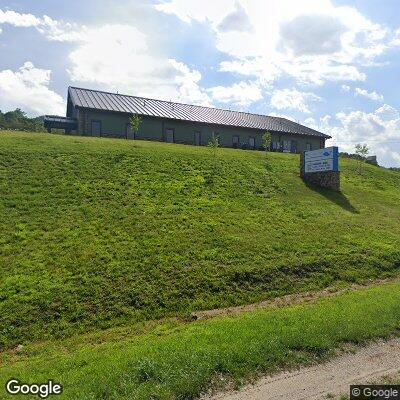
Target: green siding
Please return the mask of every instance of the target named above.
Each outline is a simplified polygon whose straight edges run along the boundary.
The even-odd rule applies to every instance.
[[[249,139],[254,137],[256,150],[262,146],[262,137],[263,131],[244,128],[211,125],[207,124],[147,117],[142,117],[142,122],[138,134],[135,135],[137,139],[165,141],[165,131],[168,129],[174,129],[174,142],[186,144],[195,144],[195,132],[201,132],[201,145],[207,145],[214,133],[219,139],[220,145],[224,147],[233,147],[233,137],[238,135],[239,141],[238,148],[249,147]],[[91,110],[81,110],[79,114],[79,134],[91,136],[91,121],[101,121],[101,136],[126,138],[126,127],[129,122],[129,114],[109,112],[102,112]],[[303,151],[307,149],[307,142],[311,145],[313,149],[318,149],[324,144],[324,140],[318,137],[272,133],[272,142],[296,141],[297,145],[297,152]]]
[[[120,114],[108,112],[99,112],[88,110],[86,111],[87,119],[86,130],[85,134],[91,136],[91,121],[101,121],[101,136],[112,137],[126,137],[126,126],[129,121],[129,116],[126,114]]]
[[[163,131],[162,127],[163,121],[160,119],[152,118],[146,118],[142,117],[142,122],[138,133],[135,138],[141,139],[161,141],[163,140]]]

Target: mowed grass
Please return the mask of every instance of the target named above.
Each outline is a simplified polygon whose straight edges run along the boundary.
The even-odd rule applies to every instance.
[[[400,262],[400,174],[366,164],[360,176],[355,161],[342,160],[342,194],[308,188],[299,177],[299,156],[286,154],[268,154],[268,165],[262,152],[218,148],[216,160],[209,148],[149,142],[1,132],[0,140],[0,348],[8,348],[38,340],[66,337],[70,335],[174,315],[184,317],[195,310],[247,303],[276,296],[392,276],[398,273]]]
[[[13,377],[23,382],[46,382],[50,378],[64,386],[63,398],[71,400],[134,399],[192,399],[205,392],[212,386],[223,387],[227,381],[240,385],[244,378],[253,378],[264,372],[274,372],[281,368],[307,364],[320,361],[334,354],[334,350],[349,342],[360,344],[375,338],[398,334],[400,326],[400,283],[397,281],[306,304],[277,309],[252,312],[233,317],[226,317],[184,324],[161,324],[150,333],[138,335],[109,331],[98,337],[87,335],[57,342],[29,346],[16,354],[3,355],[3,365],[0,369],[0,387],[4,388],[7,380]],[[3,388],[0,395],[7,398]]]

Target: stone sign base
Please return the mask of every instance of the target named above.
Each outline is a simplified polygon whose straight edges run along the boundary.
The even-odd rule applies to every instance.
[[[301,153],[300,158],[300,176],[305,182],[325,188],[329,189],[340,192],[340,172],[330,171],[305,173],[305,160],[304,153]]]

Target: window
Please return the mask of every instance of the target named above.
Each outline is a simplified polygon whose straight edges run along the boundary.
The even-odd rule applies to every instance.
[[[91,135],[94,136],[101,136],[101,122],[99,121],[91,120]]]
[[[306,143],[306,150],[308,151],[312,150],[312,146],[311,143]]]
[[[165,132],[166,134],[166,142],[169,143],[173,143],[174,141],[174,129],[170,128],[167,128]]]
[[[239,136],[233,136],[232,138],[232,142],[233,148],[235,148],[239,147]]]

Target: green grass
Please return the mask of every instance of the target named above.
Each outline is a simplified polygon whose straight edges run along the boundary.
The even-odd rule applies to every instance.
[[[372,339],[397,334],[400,328],[400,282],[397,281],[324,299],[311,303],[278,309],[253,312],[239,315],[183,324],[172,323],[161,324],[150,333],[138,334],[112,330],[97,336],[89,335],[28,346],[18,353],[3,355],[0,370],[0,388],[12,377],[17,378],[24,382],[46,382],[50,377],[64,386],[64,397],[70,400],[109,399],[191,399],[206,391],[213,383],[221,388],[222,382],[232,381],[239,385],[244,378],[254,377],[263,372],[273,372],[280,368],[319,361],[333,355],[333,350],[348,342],[360,344]]]
[[[281,295],[397,275],[400,264],[400,174],[365,164],[362,175],[356,174],[357,164],[351,160],[341,160],[343,193],[337,194],[308,188],[299,178],[299,157],[287,154],[269,154],[267,168],[263,153],[229,149],[218,149],[216,169],[212,149],[161,143],[3,132],[0,136],[0,346],[4,349],[38,340],[62,338],[81,333],[170,316],[187,316],[191,311],[246,303]]]

